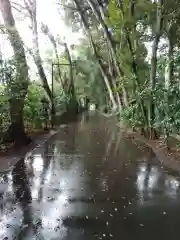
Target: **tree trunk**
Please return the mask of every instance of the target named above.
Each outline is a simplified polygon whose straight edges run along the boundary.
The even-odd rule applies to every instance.
[[[149,111],[150,137],[152,139],[154,138],[156,134],[154,128],[155,112],[155,103],[153,98],[154,92],[156,85],[156,81],[157,63],[157,54],[158,46],[161,34],[163,18],[163,8],[164,0],[159,0],[157,4],[156,28],[156,30],[154,38],[152,47],[151,66],[150,77],[151,95],[150,102]]]
[[[40,55],[38,39],[37,19],[37,7],[36,0],[30,1],[32,0],[24,0],[25,5],[29,13],[31,20],[32,25],[33,41],[33,58],[39,74],[44,89],[48,97],[51,102],[52,110],[53,114],[55,114],[55,108],[53,98],[53,94],[50,89],[45,72],[42,62],[41,56]]]
[[[171,29],[171,27],[168,32],[168,59],[167,68],[167,72],[165,72],[165,88],[167,89],[168,93],[171,91],[171,87],[173,87],[174,82],[173,84],[174,67],[173,55],[174,51],[174,45],[172,39],[171,32],[170,34]],[[170,107],[169,107],[173,101],[169,95],[170,94],[167,94],[166,98],[168,105],[167,103],[166,116],[168,117],[170,113]],[[165,132],[166,138],[167,139],[169,134],[169,130],[170,130],[168,126],[165,128]],[[171,117],[175,123],[175,121],[174,116],[171,116]]]
[[[58,54],[57,45],[56,41],[53,35],[50,31],[47,25],[44,25],[43,22],[41,25],[41,29],[44,34],[48,36],[49,39],[53,46],[56,57],[56,59],[58,66],[57,64],[58,73],[60,81],[60,83],[62,87],[64,92],[65,92],[65,87],[63,82],[62,77],[60,66],[59,58]]]
[[[14,141],[17,144],[29,142],[30,140],[25,133],[23,117],[24,99],[25,99],[28,89],[29,80],[27,63],[24,49],[23,42],[16,27],[14,18],[12,14],[11,4],[9,0],[0,0],[0,7],[5,26],[8,36],[10,42],[14,52],[15,63],[16,67],[16,77],[10,84],[10,89],[11,95],[9,100],[10,110],[11,124],[6,134],[5,135],[4,140]]]
[[[78,111],[79,106],[77,105],[79,105],[77,100],[76,95],[74,83],[73,72],[73,66],[71,57],[70,52],[66,43],[64,43],[65,51],[66,52],[69,65],[69,75],[70,81],[69,85],[67,89],[67,93],[69,97],[70,95],[69,110],[74,112],[74,110],[76,114]]]
[[[173,82],[173,72],[174,68],[173,57],[174,47],[170,34],[168,37],[168,58],[167,73],[167,80],[165,84],[167,87],[168,90],[171,85],[172,87]]]
[[[136,39],[134,39],[134,45],[132,42],[130,37],[130,33],[125,27],[125,34],[128,46],[131,56],[132,67],[132,71],[135,77],[134,89],[133,89],[135,94],[136,100],[140,107],[143,117],[144,122],[146,126],[144,127],[148,127],[148,121],[147,110],[145,106],[144,101],[140,99],[138,95],[137,96],[137,91],[140,92],[140,85],[141,85],[139,80],[138,73],[138,69],[136,59],[136,55],[135,51],[136,47]],[[135,0],[133,0],[131,1],[130,12],[132,17],[134,17],[135,7]],[[123,17],[124,16],[124,14],[125,16],[123,6],[121,1],[119,4],[119,8],[120,7]],[[134,34],[135,36],[136,27],[133,23],[132,31]]]
[[[76,94],[75,93],[74,81],[73,74],[73,68],[72,61],[69,49],[68,48],[67,43],[62,44],[64,45],[66,55],[68,60],[69,68],[69,80],[70,78],[69,86],[67,88],[67,93],[73,98],[74,98]]]
[[[102,75],[108,92],[110,100],[112,103],[113,108],[116,109],[117,107],[117,105],[114,97],[113,92],[110,85],[110,81],[107,75],[103,65],[97,51],[96,46],[94,42],[91,34],[86,20],[84,16],[83,11],[81,8],[79,3],[78,0],[74,0],[76,6],[79,14],[81,18],[84,27],[85,33],[86,33],[88,37],[92,48],[95,56],[99,65],[101,72]]]
[[[112,56],[113,62],[114,62],[114,66],[116,70],[119,77],[120,77],[121,81],[123,81],[122,78],[124,77],[124,73],[121,68],[120,65],[120,64],[117,59],[114,43],[111,35],[105,22],[104,21],[103,16],[105,16],[100,14],[104,14],[103,13],[98,1],[96,1],[98,6],[99,10],[98,10],[96,5],[95,4],[92,0],[87,0],[87,1],[93,12],[96,18],[101,25],[105,36],[107,40]],[[127,106],[128,106],[128,95],[123,82],[122,82],[123,100],[124,105]]]
[[[108,55],[108,63],[109,67],[108,65],[109,70],[108,72],[111,78],[112,79],[110,83],[111,83],[111,87],[112,89],[116,89],[117,87],[115,81],[112,81],[117,78],[116,73],[115,75],[114,65],[111,63],[113,62],[112,57],[110,50],[108,46],[108,43],[106,42],[107,49]],[[117,106],[118,104],[118,108],[119,112],[121,112],[123,108],[122,92],[121,94],[119,91],[115,91],[114,95],[115,95]],[[101,11],[103,11],[102,9]]]
[[[117,109],[117,104],[113,94],[113,92],[110,85],[110,82],[106,74],[105,70],[101,61],[98,55],[97,54],[96,48],[95,47],[94,52],[97,58],[101,72],[102,75],[106,86],[107,90],[109,94],[110,101],[112,102],[112,107],[113,109]],[[95,46],[94,42],[92,46]]]

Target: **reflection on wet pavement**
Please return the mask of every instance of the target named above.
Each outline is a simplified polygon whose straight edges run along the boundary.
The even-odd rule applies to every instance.
[[[174,176],[166,169],[161,166],[152,152],[144,146],[138,146],[129,139],[124,139],[112,120],[96,116],[90,116],[88,120],[82,118],[79,122],[70,124],[60,129],[58,134],[52,137],[42,146],[37,148],[14,166],[11,170],[0,174],[0,239],[25,239],[29,240],[38,239],[57,240],[122,239],[161,239],[178,238],[180,214],[180,176]]]

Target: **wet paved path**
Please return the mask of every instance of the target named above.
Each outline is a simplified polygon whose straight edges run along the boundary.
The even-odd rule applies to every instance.
[[[39,147],[30,153],[10,170],[0,174],[0,239],[57,240],[88,240],[92,239],[143,240],[179,239],[180,229],[180,176],[173,176],[171,172],[161,166],[150,150],[142,146],[138,148],[131,140],[124,139],[114,123],[102,117],[92,116],[89,121],[83,120],[60,129],[59,133],[47,141],[43,147]]]

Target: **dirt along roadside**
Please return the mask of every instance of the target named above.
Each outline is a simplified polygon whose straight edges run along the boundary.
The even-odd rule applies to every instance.
[[[28,134],[31,138],[32,139],[31,143],[25,146],[18,149],[12,148],[5,152],[0,152],[0,172],[6,171],[19,161],[20,159],[25,157],[28,152],[40,146],[46,142],[50,137],[57,133],[57,130],[50,130],[46,132],[42,131],[38,132],[35,132]]]
[[[169,148],[163,143],[163,139],[155,140],[149,140],[144,137],[138,133],[131,130],[125,130],[127,131],[123,131],[123,133],[125,137],[134,139],[134,140],[144,144],[151,148],[156,155],[161,164],[165,167],[179,174],[180,174],[180,151],[177,145],[179,145],[180,141],[179,140],[176,136],[170,136],[168,140],[168,146]]]

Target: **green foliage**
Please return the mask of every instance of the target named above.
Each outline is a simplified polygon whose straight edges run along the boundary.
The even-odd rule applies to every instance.
[[[98,105],[100,109],[105,109],[111,112],[113,103],[105,79],[108,79],[109,86],[117,106],[119,102],[117,95],[121,97],[123,102],[124,87],[126,89],[128,97],[129,106],[122,105],[121,120],[125,122],[130,126],[134,128],[139,128],[151,123],[150,113],[150,106],[154,105],[155,113],[153,121],[153,127],[159,130],[163,133],[167,132],[180,132],[180,89],[179,85],[180,75],[180,36],[179,32],[180,20],[178,13],[180,9],[179,1],[164,1],[163,12],[163,24],[160,33],[163,44],[159,44],[159,49],[155,73],[155,83],[153,87],[151,76],[152,63],[147,59],[148,53],[152,52],[151,46],[147,48],[147,44],[152,42],[156,35],[157,12],[158,6],[157,1],[141,0],[132,1],[128,0],[120,1],[110,0],[105,2],[101,10],[97,3],[103,1],[92,1],[97,9],[93,9],[87,1],[78,1],[87,25],[88,38],[85,36],[73,50],[69,48],[71,57],[74,65],[73,70],[73,85],[75,89],[75,99],[79,102],[84,99],[90,99],[91,103]],[[8,62],[0,62],[0,119],[1,131],[6,128],[10,122],[9,105],[9,99],[15,94],[21,97],[22,84],[18,85],[16,70],[14,62],[11,58]],[[45,117],[43,111],[41,99],[45,96],[45,92],[43,88],[31,79],[27,95],[25,99],[24,112],[24,121],[27,128],[41,128]],[[61,114],[67,110],[69,105],[72,104],[72,97],[68,95],[68,88],[71,84],[69,66],[54,66],[54,102],[57,115]],[[77,6],[73,0],[63,0],[59,2],[67,7],[64,15],[67,25],[76,31],[83,28],[81,17],[77,10]],[[67,50],[52,60],[52,56],[55,52],[47,50],[48,58],[46,61],[45,69],[51,74],[51,65],[52,61],[63,63],[68,63]],[[173,63],[173,81],[168,88],[165,83],[167,77],[165,73],[170,64],[168,63]],[[173,43],[173,50],[170,57],[168,51],[168,39]],[[57,41],[57,52],[59,52],[59,46],[64,45]],[[98,13],[102,19],[102,22],[95,16]],[[95,44],[95,50],[90,46],[90,42]],[[145,121],[144,112],[149,121]],[[110,36],[108,40],[107,34],[107,29]],[[98,10],[96,14],[92,11]],[[117,2],[121,3],[120,7]]]
[[[120,120],[122,121],[129,126],[133,128],[136,127],[141,127],[145,125],[141,112],[138,110],[140,110],[138,104],[134,104],[134,105],[127,108],[122,112]]]
[[[76,60],[77,58],[76,65],[74,72],[74,79],[77,96],[78,100],[88,97],[91,101],[92,103],[99,104],[99,103],[104,101],[104,98],[106,94],[106,92],[104,92],[104,84],[101,72],[99,68],[99,66],[95,57],[91,49],[87,40],[88,39],[85,39],[75,48],[77,53]]]
[[[56,113],[57,115],[61,115],[62,113],[66,111],[66,108],[69,102],[70,101],[69,96],[66,95],[63,90],[62,87],[58,86],[57,86],[54,92],[54,101],[56,109]]]
[[[25,125],[26,123],[27,127],[31,129],[36,128],[40,128],[44,119],[43,118],[43,110],[41,100],[42,99],[44,95],[44,91],[41,87],[34,83],[33,83],[29,86],[28,91],[28,93],[25,100],[24,115]]]
[[[173,85],[170,90],[166,90],[168,89],[162,87],[158,87],[154,90],[153,95],[153,99],[156,109],[156,114],[154,123],[153,127],[159,131],[160,132],[165,134],[170,133],[179,133],[180,131],[180,89],[176,86],[178,85]],[[135,99],[133,103],[130,107],[129,107],[124,110],[121,115],[121,121],[125,122],[125,123],[134,128],[138,128],[143,127],[145,126],[145,122],[144,122],[139,105]],[[148,104],[149,104],[150,92],[151,91],[147,88],[146,88],[137,96],[142,99]]]
[[[165,88],[157,88],[155,94],[155,101],[157,108],[157,112],[156,116],[155,127],[160,128],[163,132],[165,128],[167,130],[170,132],[179,132],[180,130],[180,92],[179,88],[175,85],[168,90]]]
[[[8,98],[6,94],[5,95],[5,90],[4,86],[1,85],[0,88],[0,132],[3,132],[7,127],[10,121],[9,110]]]

